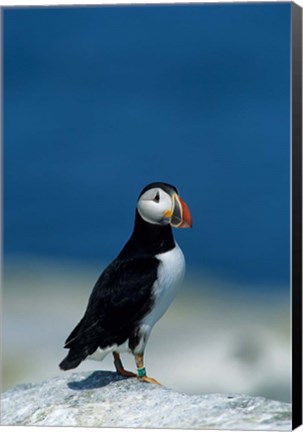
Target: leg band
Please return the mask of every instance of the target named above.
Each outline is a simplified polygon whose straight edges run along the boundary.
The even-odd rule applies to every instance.
[[[139,368],[137,369],[138,373],[139,378],[140,377],[142,377],[146,376],[146,370],[144,366],[143,368]]]

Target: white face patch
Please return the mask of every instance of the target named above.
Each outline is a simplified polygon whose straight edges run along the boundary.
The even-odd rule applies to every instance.
[[[170,222],[170,218],[167,217],[163,214],[168,211],[172,211],[172,205],[173,205],[171,196],[166,192],[160,188],[153,188],[146,191],[140,198],[138,202],[137,207],[140,215],[145,221],[153,224],[164,225],[168,224]]]

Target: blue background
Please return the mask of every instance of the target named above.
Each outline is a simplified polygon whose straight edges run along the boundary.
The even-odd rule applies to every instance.
[[[146,184],[153,181],[166,181],[177,186],[192,212],[193,230],[176,230],[175,235],[185,254],[189,269],[227,280],[267,285],[268,289],[289,285],[290,205],[290,3],[280,4],[221,4],[203,5],[4,9],[4,258],[9,259],[31,256],[62,260],[105,263],[115,257],[131,233],[137,196]]]

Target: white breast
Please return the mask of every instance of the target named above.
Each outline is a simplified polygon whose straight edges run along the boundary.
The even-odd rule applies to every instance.
[[[160,262],[158,269],[158,278],[154,286],[153,294],[155,299],[153,310],[145,317],[142,323],[145,326],[152,328],[155,323],[161,318],[168,308],[176,295],[179,285],[183,278],[185,270],[185,261],[183,253],[177,244],[176,244],[175,248],[167,252],[155,256]]]
[[[158,278],[154,285],[153,292],[154,300],[155,302],[153,308],[149,314],[145,316],[145,317],[140,324],[140,340],[138,345],[134,350],[135,353],[141,353],[143,352],[151,331],[156,322],[161,318],[168,308],[176,295],[179,285],[183,278],[185,270],[185,261],[183,253],[177,244],[176,244],[175,248],[167,252],[155,256],[160,262],[158,269]]]

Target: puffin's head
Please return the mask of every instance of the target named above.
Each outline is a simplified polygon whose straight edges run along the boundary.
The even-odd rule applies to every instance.
[[[169,224],[174,227],[181,228],[187,228],[192,227],[191,215],[187,206],[179,196],[178,191],[175,187],[168,184],[158,182],[160,183],[151,183],[143,189],[139,197],[137,205],[137,209],[142,219],[149,223],[159,225],[167,225]]]

